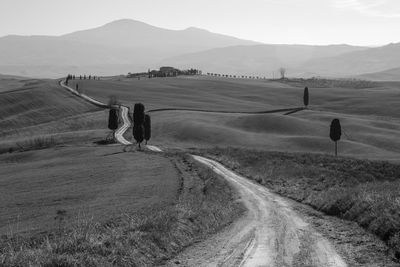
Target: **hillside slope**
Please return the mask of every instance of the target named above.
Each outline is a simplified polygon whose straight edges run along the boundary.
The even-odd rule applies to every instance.
[[[162,64],[177,66],[183,68],[187,68],[191,66],[201,69],[207,72],[226,74],[245,75],[257,75],[271,77],[273,76],[272,72],[276,72],[275,76],[279,78],[278,69],[282,67],[288,68],[288,75],[307,75],[299,66],[311,60],[336,56],[355,51],[365,50],[366,48],[362,47],[343,45],[315,46],[303,45],[253,45],[251,46],[234,46],[222,48],[218,48],[194,53],[181,55],[163,60]]]
[[[375,81],[400,81],[400,68],[394,68],[392,69],[386,70],[379,72],[372,73],[368,73],[357,76],[357,78],[370,80]]]
[[[396,43],[380,47],[347,53],[333,57],[311,60],[302,66],[304,70],[317,73],[320,75],[333,76],[346,76],[357,75],[367,73],[378,72],[400,67],[400,43]]]

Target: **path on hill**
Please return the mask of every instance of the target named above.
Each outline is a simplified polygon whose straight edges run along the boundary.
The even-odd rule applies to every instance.
[[[229,170],[219,163],[210,159],[198,156],[193,156],[195,160],[207,166],[227,180],[238,192],[243,203],[247,210],[246,215],[241,218],[225,230],[202,242],[196,244],[188,248],[166,265],[173,266],[177,265],[184,266],[277,266],[310,266],[343,267],[347,265],[327,240],[314,230],[306,223],[291,209],[289,204],[281,197],[272,193],[265,187],[255,183]],[[123,124],[117,131],[116,136],[118,141],[125,145],[132,144],[122,136],[131,124],[128,115],[128,108],[120,105]],[[59,84],[75,94],[96,105],[106,108],[111,107],[76,91],[61,82]],[[148,149],[157,152],[163,152],[159,147],[147,145]]]
[[[124,145],[132,145],[132,143],[124,138],[124,133],[128,130],[131,125],[131,124],[130,120],[128,116],[129,108],[125,106],[121,105],[109,105],[101,102],[84,94],[80,93],[74,89],[66,85],[64,81],[62,80],[59,82],[60,86],[61,86],[74,94],[82,98],[90,103],[99,107],[108,109],[111,108],[116,108],[120,110],[123,121],[123,125],[119,128],[117,130],[115,133],[115,137],[119,143],[123,144]]]

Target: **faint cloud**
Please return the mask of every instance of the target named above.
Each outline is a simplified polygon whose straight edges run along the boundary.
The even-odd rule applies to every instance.
[[[363,14],[376,17],[391,18],[400,18],[400,0],[333,0],[334,7],[338,8],[349,9],[355,10]]]

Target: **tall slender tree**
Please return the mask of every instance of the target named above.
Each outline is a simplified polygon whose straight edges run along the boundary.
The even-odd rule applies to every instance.
[[[134,138],[138,144],[139,148],[141,148],[141,143],[143,142],[144,138],[144,126],[145,116],[144,112],[145,108],[143,104],[141,103],[136,103],[134,107],[134,111],[133,118],[134,122],[133,133]]]
[[[115,138],[115,132],[118,128],[118,110],[115,108],[111,108],[109,111],[109,117],[108,124],[108,128],[113,131],[113,138]]]
[[[307,108],[309,104],[309,92],[308,87],[305,87],[304,92],[303,98],[304,106]]]
[[[337,156],[338,152],[337,146],[337,142],[341,139],[341,125],[339,119],[333,119],[330,126],[330,136],[331,140],[335,142],[335,156]]]

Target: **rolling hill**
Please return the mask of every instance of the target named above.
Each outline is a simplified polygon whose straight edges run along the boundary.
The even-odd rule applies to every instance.
[[[303,70],[316,72],[320,75],[329,76],[351,76],[369,73],[385,71],[389,69],[398,68],[400,67],[400,43],[396,43],[380,47],[367,49],[367,50],[356,51],[332,57],[311,60],[301,67]]]
[[[310,110],[298,112],[285,117],[282,112],[263,114],[248,114],[228,113],[223,111],[239,112],[272,110],[302,106],[303,89],[307,84],[295,86],[274,81],[197,76],[198,77],[188,77],[141,79],[118,78],[97,81],[89,80],[71,82],[72,88],[76,82],[84,89],[85,93],[103,102],[107,102],[112,87],[112,93],[126,105],[131,107],[138,102],[145,103],[146,109],[152,115],[152,144],[179,149],[186,149],[199,147],[206,148],[217,146],[230,146],[252,148],[266,150],[314,153],[331,153],[333,144],[329,137],[329,125],[333,118],[340,118],[344,132],[340,146],[340,155],[372,159],[398,160],[400,145],[396,138],[400,127],[399,122],[398,83],[389,84],[379,83],[375,88],[361,89],[335,87],[310,89],[311,101]],[[183,110],[158,110],[165,109],[200,109],[216,112],[203,112]]]
[[[185,68],[192,66],[202,69],[208,72],[241,75],[258,75],[272,77],[274,72],[278,75],[277,70],[281,67],[288,68],[289,75],[297,75],[310,76],[305,73],[302,65],[311,60],[337,56],[356,51],[362,51],[368,48],[362,47],[343,45],[315,46],[303,45],[254,45],[252,46],[234,46],[214,49],[182,55],[166,59],[162,63],[168,65],[173,65],[178,67]]]
[[[358,78],[362,79],[366,79],[376,81],[399,81],[400,79],[400,68],[395,68],[391,69],[379,72],[363,74],[358,76]]]
[[[331,77],[352,77],[368,73],[382,72],[390,69],[394,69],[388,73],[389,77],[382,77],[384,80],[391,79],[393,74],[396,78],[396,68],[400,68],[400,43],[396,43],[380,47],[373,48],[342,45],[318,46],[294,45],[268,45],[236,46],[220,48],[177,56],[162,61],[163,64],[173,65],[183,68],[193,66],[202,69],[207,72],[238,75],[257,75],[271,77],[279,77],[278,70],[281,67],[287,68],[287,76],[304,77],[322,76]],[[367,78],[371,77],[375,79],[374,75],[368,75],[360,78]]]

